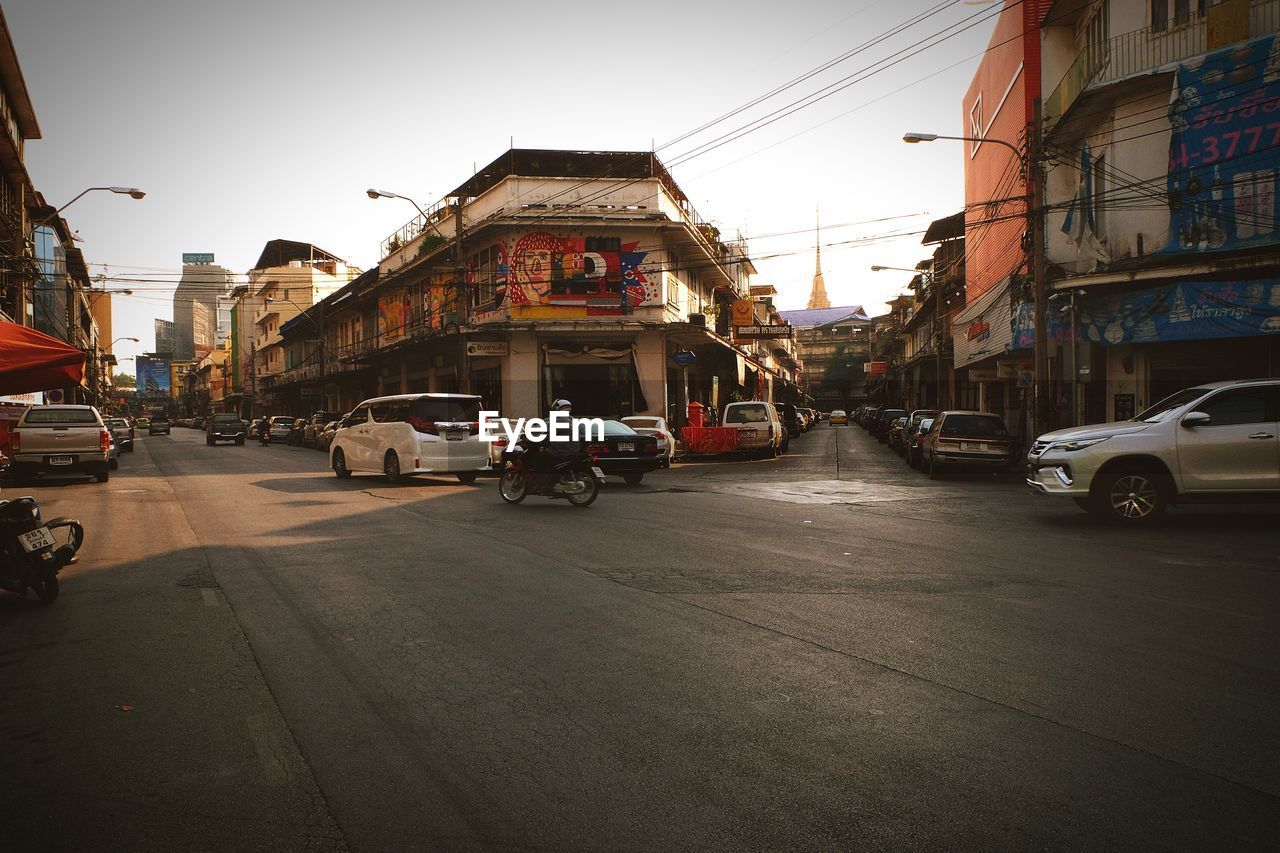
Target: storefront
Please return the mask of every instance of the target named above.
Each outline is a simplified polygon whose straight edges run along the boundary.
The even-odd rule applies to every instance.
[[[957,370],[955,406],[1001,414],[1012,433],[1025,440],[1028,433],[1026,399],[1030,389],[1028,370],[1023,370],[1023,355],[1014,352],[1013,316],[1011,306],[1010,279],[1005,280],[958,312],[952,322],[954,361]]]

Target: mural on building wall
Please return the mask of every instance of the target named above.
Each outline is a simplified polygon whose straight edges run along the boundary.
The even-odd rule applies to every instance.
[[[1171,132],[1168,179],[1168,200],[1171,213],[1168,252],[1210,251],[1274,244],[1280,240],[1280,231],[1277,227],[1276,181],[1280,163],[1280,38],[1271,35],[1212,52],[1180,64],[1176,71],[1174,100],[1170,108]]]
[[[392,342],[401,339],[407,330],[412,310],[410,290],[406,288],[396,288],[379,297],[378,302],[378,332],[382,340]]]
[[[622,314],[641,306],[662,304],[661,288],[646,276],[644,261],[648,253],[638,250],[639,242],[624,243],[617,237],[561,237],[545,232],[532,232],[519,237],[513,244],[499,243],[495,246],[497,258],[492,273],[494,296],[492,303],[478,309],[477,320],[507,308],[552,305],[584,305],[588,314]],[[488,278],[489,270],[482,270],[479,277]],[[473,283],[477,274],[474,270],[470,273]]]

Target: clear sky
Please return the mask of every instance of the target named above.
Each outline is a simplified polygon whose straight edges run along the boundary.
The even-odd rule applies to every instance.
[[[990,35],[999,3],[874,0],[711,3],[473,2],[286,0],[7,0],[3,5],[44,136],[27,144],[28,170],[50,204],[60,205],[87,186],[134,185],[149,193],[142,202],[107,193],[91,193],[65,213],[95,274],[135,293],[115,299],[115,334],[142,338],[115,346],[120,357],[153,347],[153,317],[172,318],[170,298],[184,252],[213,252],[219,264],[243,274],[270,238],[309,241],[365,269],[377,264],[379,242],[415,214],[407,202],[366,197],[371,185],[433,202],[514,143],[519,147],[657,151],[704,218],[747,236],[762,282],[779,288],[781,309],[804,307],[814,271],[814,211],[822,210],[824,279],[833,304],[862,304],[874,313],[911,278],[907,273],[869,273],[871,263],[909,267],[927,255],[917,235],[846,246],[847,241],[922,229],[928,220],[959,211],[963,202],[961,143],[908,146],[899,140],[905,130],[960,134],[962,97]],[[680,143],[670,142],[860,46],[856,55]],[[855,82],[787,116],[800,101],[853,74]],[[714,140],[781,109],[777,119],[736,139]],[[908,57],[935,33],[952,37]],[[915,16],[923,20],[895,35],[889,32]]]

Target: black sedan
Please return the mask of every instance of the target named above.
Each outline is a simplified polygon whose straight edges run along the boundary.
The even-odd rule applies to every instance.
[[[638,485],[645,474],[659,468],[662,461],[657,452],[657,438],[640,434],[626,425],[616,420],[604,420],[603,441],[589,439],[585,444],[585,450],[595,457],[597,466],[607,475],[621,476],[629,487]],[[590,439],[596,439],[599,433],[589,433]]]

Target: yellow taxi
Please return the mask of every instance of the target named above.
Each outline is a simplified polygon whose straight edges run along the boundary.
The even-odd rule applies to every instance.
[[[848,421],[847,415],[844,410],[833,410],[829,416],[829,423],[833,426],[838,424],[843,425],[847,425]]]

